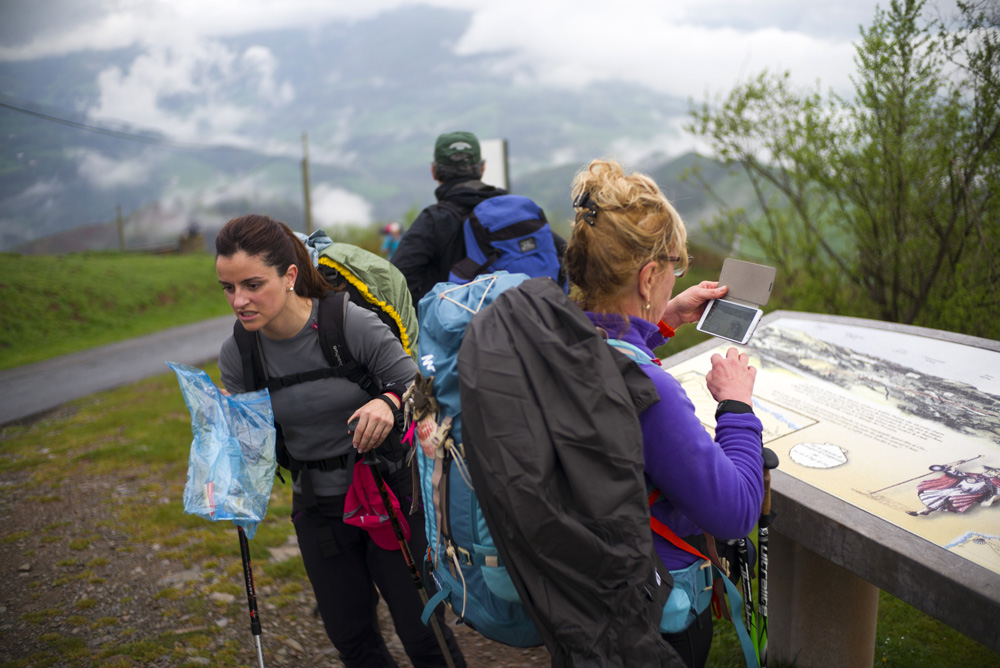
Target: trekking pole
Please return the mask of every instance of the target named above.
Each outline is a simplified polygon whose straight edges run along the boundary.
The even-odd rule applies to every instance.
[[[399,543],[402,554],[409,568],[412,579],[424,606],[428,605],[429,598],[407,542],[397,514],[389,496],[387,487],[378,465],[381,461],[374,450],[370,450],[363,455],[363,460],[368,466],[373,475],[379,494],[390,520],[391,525]],[[447,668],[455,668],[454,662],[440,626],[436,615],[431,614],[429,621],[444,658]],[[352,431],[356,424],[352,423],[348,430]]]
[[[767,662],[767,581],[769,525],[775,515],[771,509],[770,480],[770,471],[778,467],[779,461],[777,456],[770,448],[763,448],[764,469],[763,473],[764,495],[760,518],[758,524],[758,614],[756,643],[760,668],[766,668]]]
[[[744,537],[737,540],[736,544],[737,548],[737,560],[740,573],[740,577],[743,597],[743,609],[744,625],[756,645],[756,636],[754,626],[753,597],[749,559],[748,545],[748,539]]]
[[[248,542],[243,527],[237,526],[243,565],[243,569],[249,609],[251,632],[255,640],[258,668],[265,668],[261,640],[261,626],[258,614],[256,595],[254,586]]]

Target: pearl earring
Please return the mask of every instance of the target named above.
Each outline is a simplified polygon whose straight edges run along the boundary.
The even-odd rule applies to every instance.
[[[648,301],[644,306],[644,310],[649,311],[651,307],[651,305]]]
[[[294,291],[294,286],[292,286],[288,288],[289,293],[290,292]]]

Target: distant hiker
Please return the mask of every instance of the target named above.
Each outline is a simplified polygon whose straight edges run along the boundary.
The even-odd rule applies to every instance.
[[[381,255],[389,260],[392,257],[399,245],[403,233],[402,226],[397,222],[390,222],[384,226],[381,231],[382,239],[380,250]]]
[[[439,184],[435,191],[437,202],[423,209],[403,236],[391,260],[407,279],[414,305],[438,282],[447,281],[452,267],[466,255],[462,226],[472,209],[483,200],[507,193],[502,189],[484,184],[481,179],[485,165],[477,137],[471,132],[458,131],[441,134],[435,141],[431,175]]]
[[[576,177],[573,187],[575,222],[563,262],[571,283],[579,287],[579,301],[593,323],[609,335],[635,347],[634,353],[644,358],[643,370],[653,381],[661,399],[640,414],[647,484],[662,492],[650,512],[682,538],[699,537],[705,532],[723,540],[746,537],[759,517],[763,495],[761,421],[752,413],[752,393],[756,370],[748,365],[748,356],[731,347],[725,356],[714,354],[706,378],[708,390],[718,403],[715,441],[698,419],[691,400],[675,378],[658,366],[653,350],[665,343],[679,325],[697,322],[708,301],[726,294],[715,282],[703,282],[670,299],[676,278],[684,275],[689,263],[684,223],[652,179],[642,174],[626,174],[618,163],[596,160]],[[686,630],[663,635],[691,667],[704,666],[712,640],[712,616],[708,605]],[[654,534],[656,550],[668,570],[683,569],[697,559]]]
[[[391,330],[376,314],[347,300],[343,313],[343,337],[350,355],[382,381],[371,394],[349,378],[321,374],[331,368],[321,345],[318,326],[321,301],[331,300],[330,285],[314,265],[307,248],[285,224],[259,214],[230,219],[216,238],[216,266],[219,281],[241,327],[254,335],[268,377],[289,382],[271,393],[273,412],[288,455],[306,465],[293,476],[292,516],[303,561],[329,638],[347,667],[396,667],[378,627],[375,607],[381,593],[391,611],[396,632],[414,666],[435,667],[447,665],[433,631],[420,620],[423,606],[402,554],[361,527],[344,522],[344,507],[356,455],[379,447],[395,427],[402,394],[415,377],[415,364]],[[218,360],[223,384],[231,394],[247,391],[242,359],[235,335],[223,343]],[[397,498],[403,501],[412,497],[411,472],[403,463],[388,466],[384,478]],[[409,518],[411,553],[423,554],[427,547],[422,511]],[[450,629],[442,625],[456,667],[466,665]],[[353,435],[347,431],[349,421],[359,419]]]

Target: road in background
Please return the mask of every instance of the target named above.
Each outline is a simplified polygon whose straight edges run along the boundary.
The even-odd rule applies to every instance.
[[[196,366],[216,359],[223,340],[231,334],[234,320],[232,314],[214,319],[169,329],[156,333],[0,372],[0,425],[24,419],[55,408],[62,404],[96,392],[108,390],[171,371],[165,363],[169,361]]]

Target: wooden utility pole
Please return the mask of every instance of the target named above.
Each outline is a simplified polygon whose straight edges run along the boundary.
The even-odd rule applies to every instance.
[[[302,175],[303,180],[304,200],[305,228],[305,234],[310,235],[313,231],[313,227],[311,209],[310,186],[308,159],[308,146],[307,133],[303,132],[302,140],[303,144]]]
[[[120,251],[125,252],[126,250],[126,245],[124,229],[124,220],[122,214],[121,205],[117,203],[116,208],[117,215],[116,217]]]

